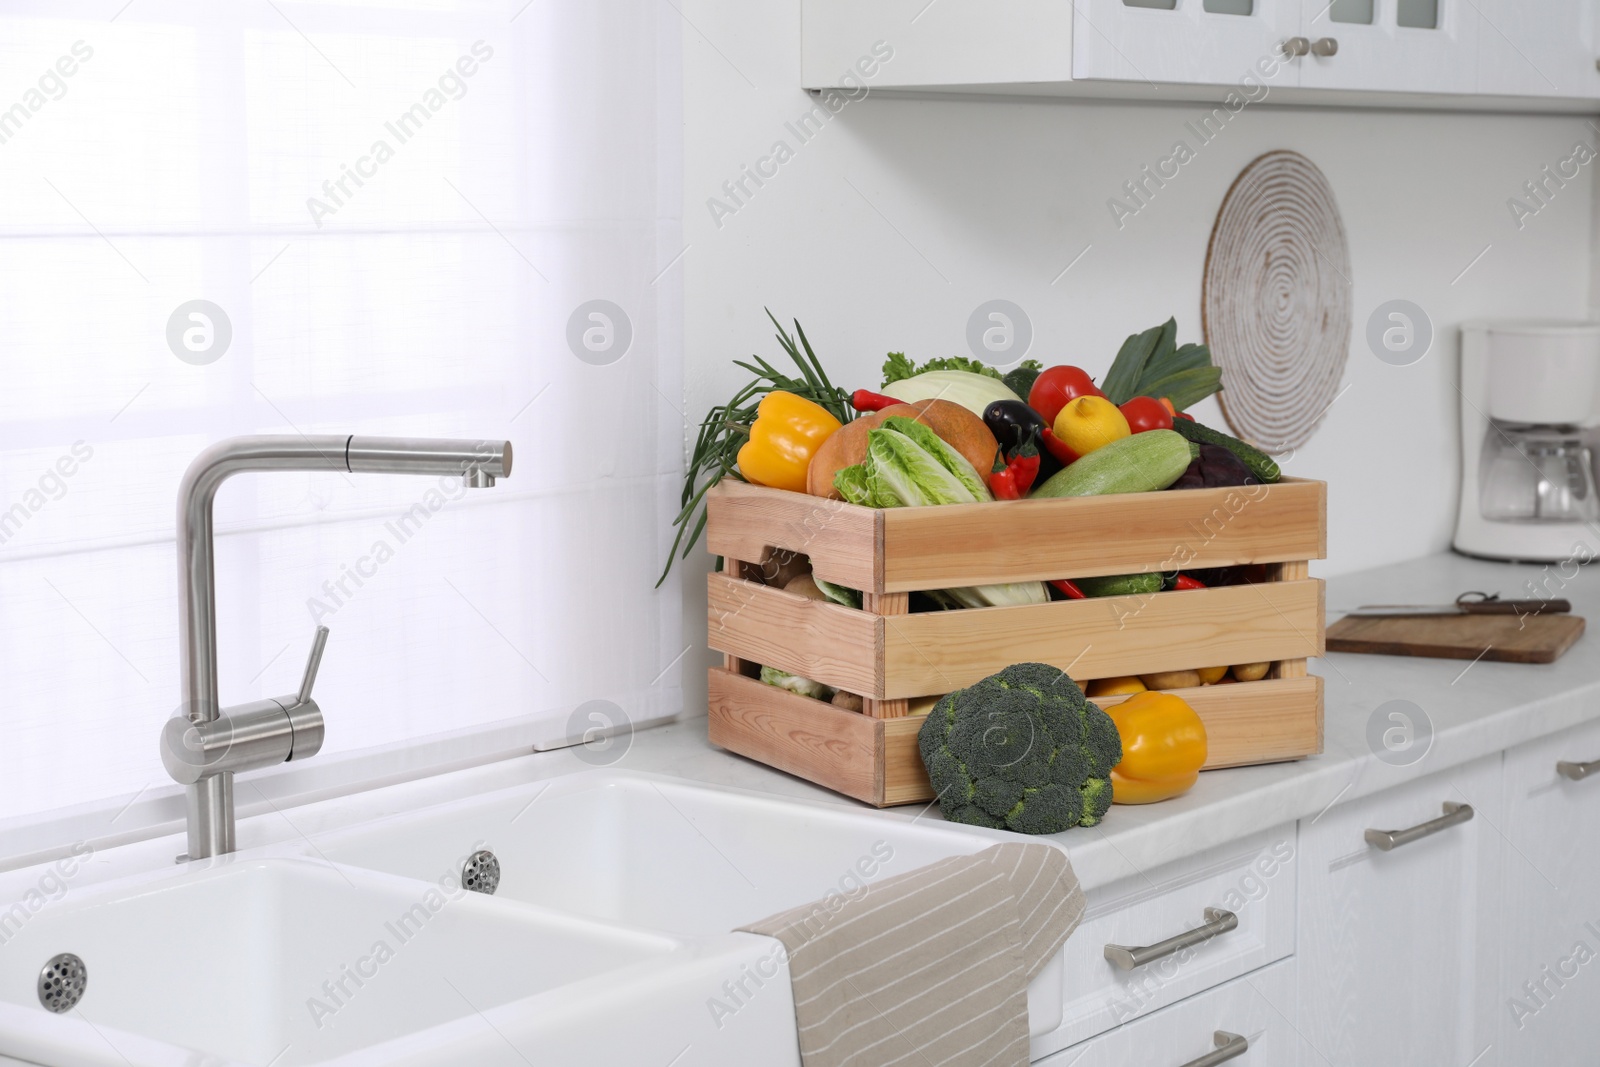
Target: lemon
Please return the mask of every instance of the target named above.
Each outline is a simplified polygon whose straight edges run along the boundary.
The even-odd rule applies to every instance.
[[[1103,397],[1085,395],[1068,402],[1058,414],[1053,427],[1054,435],[1077,455],[1084,456],[1114,441],[1130,436],[1130,427],[1125,417],[1115,404]]]

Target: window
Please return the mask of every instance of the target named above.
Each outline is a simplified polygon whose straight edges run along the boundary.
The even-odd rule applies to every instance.
[[[1438,0],[1398,0],[1397,11],[1397,25],[1401,27],[1432,29],[1438,28]]]
[[[216,503],[220,680],[225,705],[294,690],[316,622],[332,628],[317,694],[328,720],[323,762],[389,745],[417,744],[416,762],[443,758],[419,739],[509,722],[516,745],[565,735],[569,714],[587,700],[611,701],[636,723],[676,711],[683,640],[677,582],[653,588],[665,556],[683,449],[678,297],[677,15],[621,0],[524,6],[444,0],[182,4],[141,0],[122,9],[64,2],[4,16],[6,71],[0,109],[0,190],[6,202],[0,309],[0,674],[9,684],[0,742],[0,819],[106,797],[173,788],[157,757],[158,730],[178,704],[175,509],[180,474],[204,445],[240,433],[348,433],[512,439],[514,476],[472,494],[430,479],[324,474],[243,475],[225,484]]]
[[[1371,24],[1374,20],[1374,0],[1331,0],[1329,7],[1329,19],[1333,22],[1353,24]]]

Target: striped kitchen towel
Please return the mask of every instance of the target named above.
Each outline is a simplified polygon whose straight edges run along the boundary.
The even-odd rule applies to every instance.
[[[1063,851],[1041,843],[1006,843],[972,855],[949,858],[846,894],[835,892],[816,902],[775,915],[741,929],[779,939],[787,948],[803,1067],[1027,1067],[1029,1048],[1026,988],[1078,925],[1085,907],[1084,895]]]

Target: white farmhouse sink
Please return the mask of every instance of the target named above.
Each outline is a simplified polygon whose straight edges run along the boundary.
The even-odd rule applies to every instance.
[[[866,881],[897,875],[951,855],[971,854],[1013,835],[987,835],[832,805],[798,802],[634,772],[607,770],[576,774],[445,804],[317,838],[317,850],[331,860],[433,881],[479,847],[491,850],[501,865],[501,880],[496,896],[677,936],[719,933]],[[1059,955],[1029,987],[1030,1028],[1035,1036],[1055,1029],[1061,1022],[1063,965]]]
[[[707,1032],[705,1002],[729,975],[767,951],[767,940],[743,934],[695,943],[460,891],[448,895],[433,884],[306,859],[233,857],[198,869],[178,870],[83,891],[39,912],[0,946],[0,1054],[59,1067],[236,1063],[278,1067],[313,1064],[508,1064],[667,1063]],[[89,973],[85,995],[72,1013],[52,1016],[39,1005],[36,983],[41,966],[62,951],[81,957]],[[786,993],[746,1013],[743,1037],[758,1038],[760,1016],[786,1023],[793,1011]],[[739,1026],[718,1034],[731,1058],[699,1062],[765,1062],[759,1043],[738,1048]],[[627,1035],[605,1020],[629,1018]]]

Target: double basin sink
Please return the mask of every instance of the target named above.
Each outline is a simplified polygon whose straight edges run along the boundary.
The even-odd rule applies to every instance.
[[[787,966],[777,941],[731,930],[774,913],[959,854],[972,854],[1007,835],[831,805],[791,801],[634,772],[603,769],[488,793],[277,846],[76,890],[8,925],[0,913],[0,1061],[67,1067],[142,1067],[492,1064],[799,1067]],[[1037,1036],[1060,1024],[1062,964],[1058,956],[1029,987],[1030,1027]],[[51,994],[64,1013],[45,1011],[39,993],[41,970],[54,960]]]

